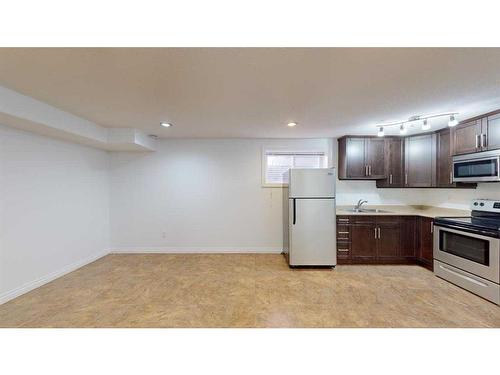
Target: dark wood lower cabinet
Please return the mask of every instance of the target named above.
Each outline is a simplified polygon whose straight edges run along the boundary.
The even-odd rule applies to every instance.
[[[412,216],[402,216],[400,220],[401,220],[401,229],[400,233],[401,243],[401,250],[400,254],[402,258],[409,259],[415,259],[417,252],[417,243],[418,233],[417,228],[418,217]]]
[[[400,237],[401,231],[399,217],[396,217],[397,220],[390,222],[383,222],[377,223],[377,258],[380,260],[396,260],[400,258]]]
[[[360,223],[355,223],[351,224],[351,249],[352,259],[363,261],[372,261],[376,259],[376,248],[375,227],[374,223],[370,222],[364,222]]]
[[[418,229],[419,233],[419,246],[417,258],[418,262],[427,268],[432,270],[433,266],[433,219],[425,217],[418,217],[419,223]]]
[[[433,250],[433,219],[429,218],[412,216],[375,216],[352,215],[348,216],[337,216],[337,264],[420,264],[432,270]]]

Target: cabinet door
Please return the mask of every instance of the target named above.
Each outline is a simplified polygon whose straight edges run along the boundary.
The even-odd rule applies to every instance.
[[[480,142],[479,137],[481,133],[481,120],[475,120],[470,122],[458,125],[452,130],[453,148],[454,155],[472,153],[480,151]]]
[[[400,251],[401,257],[406,258],[415,258],[416,256],[418,227],[417,226],[417,217],[413,216],[401,216],[401,229],[400,233],[401,239]]]
[[[482,134],[483,132],[483,144],[485,149],[489,150],[500,149],[500,114],[495,114],[497,115],[490,116],[483,119]]]
[[[377,180],[376,184],[378,188],[379,187],[402,187],[404,183],[403,174],[403,145],[404,143],[402,138],[387,138],[386,143],[386,151],[385,155],[386,161],[387,177],[382,180]]]
[[[348,138],[346,146],[346,172],[347,178],[352,178],[356,179],[367,178],[367,171],[365,159],[365,138]]]
[[[405,141],[405,187],[430,187],[435,186],[435,174],[436,162],[435,157],[436,147],[435,134],[425,134],[425,135],[406,137]]]
[[[377,256],[379,260],[390,259],[394,259],[400,257],[400,224],[398,219],[396,222],[390,223],[378,223],[377,226],[378,235],[377,244]]]
[[[420,235],[419,248],[419,260],[425,264],[432,265],[433,259],[433,218],[420,217],[420,226],[419,231]]]
[[[365,140],[366,144],[366,163],[368,166],[368,174],[370,179],[382,179],[386,177],[385,152],[385,142],[386,142],[384,138],[369,138]]]
[[[352,259],[359,260],[372,260],[376,259],[376,229],[375,224],[371,223],[353,223],[351,226],[351,253]]]
[[[449,129],[441,130],[437,135],[437,186],[442,187],[448,187],[453,186],[452,175],[451,140],[451,133]]]

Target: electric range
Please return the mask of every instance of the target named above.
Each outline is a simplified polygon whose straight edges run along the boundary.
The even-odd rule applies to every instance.
[[[500,304],[500,201],[479,199],[471,202],[472,214],[468,217],[437,217],[434,222],[434,271],[436,275],[495,303]]]

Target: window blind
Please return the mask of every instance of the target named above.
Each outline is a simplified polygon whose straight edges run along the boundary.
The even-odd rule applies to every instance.
[[[279,184],[288,183],[288,176],[284,174],[291,168],[321,168],[325,166],[325,162],[326,160],[324,152],[295,152],[289,151],[285,152],[281,151],[267,151],[265,155],[266,157],[266,165],[265,184]]]

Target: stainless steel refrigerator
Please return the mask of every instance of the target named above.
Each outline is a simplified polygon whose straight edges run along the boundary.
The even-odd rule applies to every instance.
[[[284,188],[284,250],[290,266],[329,266],[334,267],[336,263],[336,226],[335,183],[336,177],[334,168],[322,168],[320,169],[290,169],[288,173],[289,181],[288,188]]]

